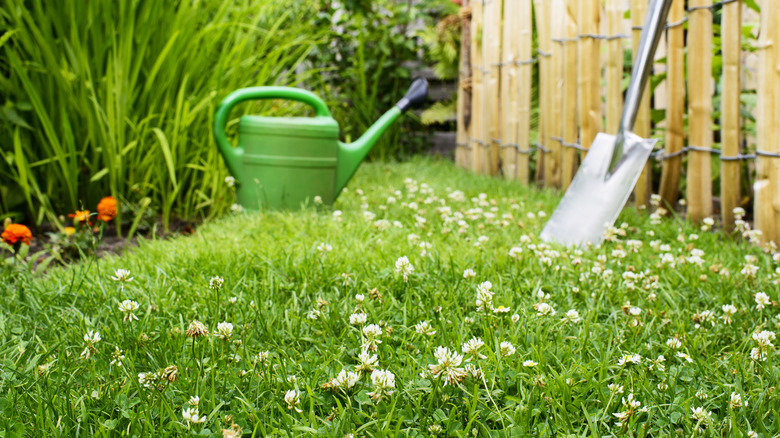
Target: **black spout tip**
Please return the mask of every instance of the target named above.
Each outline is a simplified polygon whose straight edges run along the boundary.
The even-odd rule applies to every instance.
[[[414,80],[405,95],[396,105],[402,112],[404,112],[413,107],[419,107],[426,101],[428,93],[428,83],[426,79],[421,77]]]

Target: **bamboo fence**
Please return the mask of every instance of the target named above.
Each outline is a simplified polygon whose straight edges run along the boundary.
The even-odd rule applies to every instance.
[[[456,162],[461,167],[526,183],[566,189],[598,131],[616,134],[623,105],[623,88],[631,68],[623,55],[635,52],[648,6],[647,0],[464,0],[458,116]],[[723,227],[730,230],[735,226],[734,208],[751,205],[757,235],[765,242],[780,243],[780,52],[780,10],[773,0],[760,0],[761,14],[751,13],[743,0],[673,0],[659,57],[664,57],[662,83],[646,89],[634,129],[640,137],[660,139],[634,190],[634,203],[639,209],[649,205],[652,193],[658,193],[666,210],[680,209],[684,192],[687,218],[697,223],[718,213]],[[744,61],[750,56],[745,48],[752,44],[757,55],[755,109],[740,100],[745,91]],[[714,20],[720,21],[722,76],[713,76]],[[742,26],[746,18],[758,22],[758,39],[745,37]],[[755,135],[748,135],[743,116],[748,109],[756,120]]]

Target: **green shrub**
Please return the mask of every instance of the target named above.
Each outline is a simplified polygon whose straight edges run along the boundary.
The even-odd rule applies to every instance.
[[[0,215],[39,224],[44,221],[58,223],[58,215],[80,208],[92,208],[101,197],[110,194],[127,203],[160,212],[166,228],[173,215],[186,218],[214,215],[232,202],[232,197],[223,180],[227,173],[212,138],[211,125],[215,107],[228,92],[247,86],[298,83],[307,77],[296,68],[318,42],[323,33],[311,25],[316,12],[309,2],[111,0],[105,1],[59,0],[55,2],[10,0],[0,9]]]

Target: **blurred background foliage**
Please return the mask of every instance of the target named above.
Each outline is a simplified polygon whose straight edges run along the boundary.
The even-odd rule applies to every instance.
[[[230,92],[242,87],[268,85],[301,86],[325,97],[342,128],[342,139],[351,142],[402,96],[415,73],[428,64],[438,66],[442,60],[429,33],[442,18],[458,11],[449,0],[405,0],[287,1],[147,0],[83,1],[7,0],[0,7],[0,220],[8,218],[35,226],[62,228],[65,215],[78,209],[93,209],[100,197],[114,195],[123,207],[118,220],[126,232],[156,216],[165,230],[174,221],[200,220],[225,212],[233,202],[232,190],[223,182],[228,173],[212,139],[211,126],[216,105]],[[373,159],[401,159],[426,148],[425,128],[416,116],[405,117],[374,147]],[[296,111],[296,106],[274,102],[242,105],[240,112],[285,115]]]

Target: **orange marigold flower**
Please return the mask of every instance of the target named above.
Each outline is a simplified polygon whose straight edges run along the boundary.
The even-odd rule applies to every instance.
[[[19,224],[9,224],[4,230],[1,236],[3,241],[10,246],[15,246],[19,241],[29,246],[33,235],[27,226]]]
[[[81,211],[77,210],[74,214],[69,214],[68,217],[74,218],[74,222],[80,223],[81,222],[85,222],[89,225],[90,224],[89,219],[90,211],[86,210]]]
[[[101,199],[101,200],[97,206],[97,210],[99,219],[105,222],[113,220],[117,215],[117,203],[116,199],[112,196],[108,196]]]

